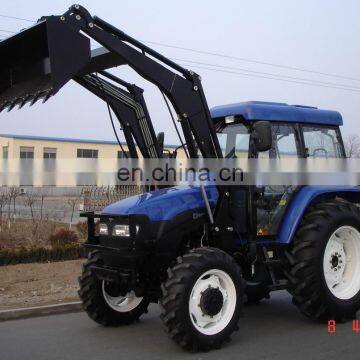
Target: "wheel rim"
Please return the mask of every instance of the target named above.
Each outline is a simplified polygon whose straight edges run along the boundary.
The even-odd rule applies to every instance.
[[[128,312],[133,310],[140,304],[143,299],[143,297],[136,297],[134,291],[129,292],[124,296],[118,295],[120,296],[114,296],[109,294],[106,290],[106,283],[104,280],[102,283],[102,290],[104,298],[107,304],[114,310],[118,312]]]
[[[344,300],[350,299],[360,292],[360,234],[358,230],[351,226],[342,226],[333,233],[328,241],[324,254],[323,269],[326,283],[332,294],[339,299]]]
[[[237,301],[236,290],[234,283],[230,276],[222,270],[214,269],[205,272],[199,277],[192,289],[189,300],[189,312],[192,323],[199,332],[206,335],[213,335],[219,333],[228,325],[232,318],[235,311]]]

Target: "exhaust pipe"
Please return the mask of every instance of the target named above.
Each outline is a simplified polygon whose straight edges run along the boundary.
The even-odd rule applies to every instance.
[[[18,105],[21,109],[27,102],[32,105],[41,98],[45,102],[70,80],[80,72],[90,62],[90,39],[84,36],[69,26],[57,16],[52,16],[19,33],[0,42],[0,112],[7,108],[9,111]]]

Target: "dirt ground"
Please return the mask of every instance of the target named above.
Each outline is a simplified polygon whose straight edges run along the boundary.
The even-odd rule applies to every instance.
[[[85,260],[78,260],[48,263],[42,263],[24,264],[5,266],[0,266],[0,310],[10,309],[14,308],[53,304],[78,300],[77,289],[78,291],[78,284],[77,279],[81,272],[81,265]]]

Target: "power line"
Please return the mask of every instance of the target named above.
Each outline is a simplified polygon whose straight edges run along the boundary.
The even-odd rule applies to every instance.
[[[1,32],[3,32],[11,34],[15,34],[18,32],[6,30],[0,29]]]
[[[343,79],[356,81],[360,81],[360,79],[358,78],[331,73],[322,72],[299,67],[284,65],[275,63],[240,57],[201,50],[194,49],[190,48],[167,44],[158,42],[148,41],[143,41],[143,42],[159,46],[181,50],[201,54],[213,56],[230,59],[246,62],[263,65],[286,69],[289,70],[309,73]],[[33,20],[22,18],[1,14],[0,13],[0,17],[13,19],[30,22],[36,22]],[[283,75],[277,75],[285,78],[291,78],[291,77]],[[247,71],[256,73],[255,71],[247,70]],[[10,33],[16,33],[9,31],[4,31]],[[313,81],[309,80],[303,79],[306,81]],[[319,81],[315,82],[323,83]]]
[[[35,21],[28,19],[22,18],[11,16],[0,14],[0,17],[5,18],[18,20],[22,21],[33,22],[31,23],[35,22]]]
[[[258,64],[270,66],[292,70],[303,72],[311,73],[319,75],[327,76],[345,79],[349,80],[360,81],[360,79],[342,75],[322,72],[291,66],[283,65],[251,59],[233,56],[231,55],[222,54],[211,52],[189,48],[172,45],[161,43],[149,41],[143,41],[146,43],[152,44],[165,47],[177,49],[202,54],[214,56],[241,61]]]
[[[210,68],[204,66],[196,65],[191,65],[183,63],[180,63],[180,65],[190,67],[197,68],[210,71],[220,72],[224,73],[240,75],[240,76],[253,77],[272,80],[281,81],[283,82],[299,84],[304,85],[316,86],[325,88],[329,88],[342,90],[356,92],[360,92],[360,90],[349,88],[340,87],[323,85],[309,82],[305,82],[292,80],[282,79],[283,78],[270,77],[258,75],[246,73],[237,72],[233,71]]]
[[[232,70],[239,71],[256,74],[276,77],[294,80],[301,81],[309,82],[319,84],[334,86],[355,89],[360,90],[360,87],[353,86],[345,84],[334,83],[302,78],[279,74],[267,72],[256,71],[243,68],[234,67],[226,66],[215,64],[201,62],[189,60],[187,59],[171,58],[172,60],[184,62],[192,64],[202,65],[216,67],[228,70]],[[192,66],[194,65],[189,65]]]

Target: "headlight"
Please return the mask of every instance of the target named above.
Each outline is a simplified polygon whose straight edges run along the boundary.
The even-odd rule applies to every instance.
[[[100,223],[99,228],[99,234],[102,235],[108,235],[108,228],[107,224],[103,223]]]
[[[130,226],[128,225],[115,225],[113,229],[112,234],[113,236],[128,237],[130,236]],[[139,228],[138,224],[136,227],[136,233],[138,232]]]

